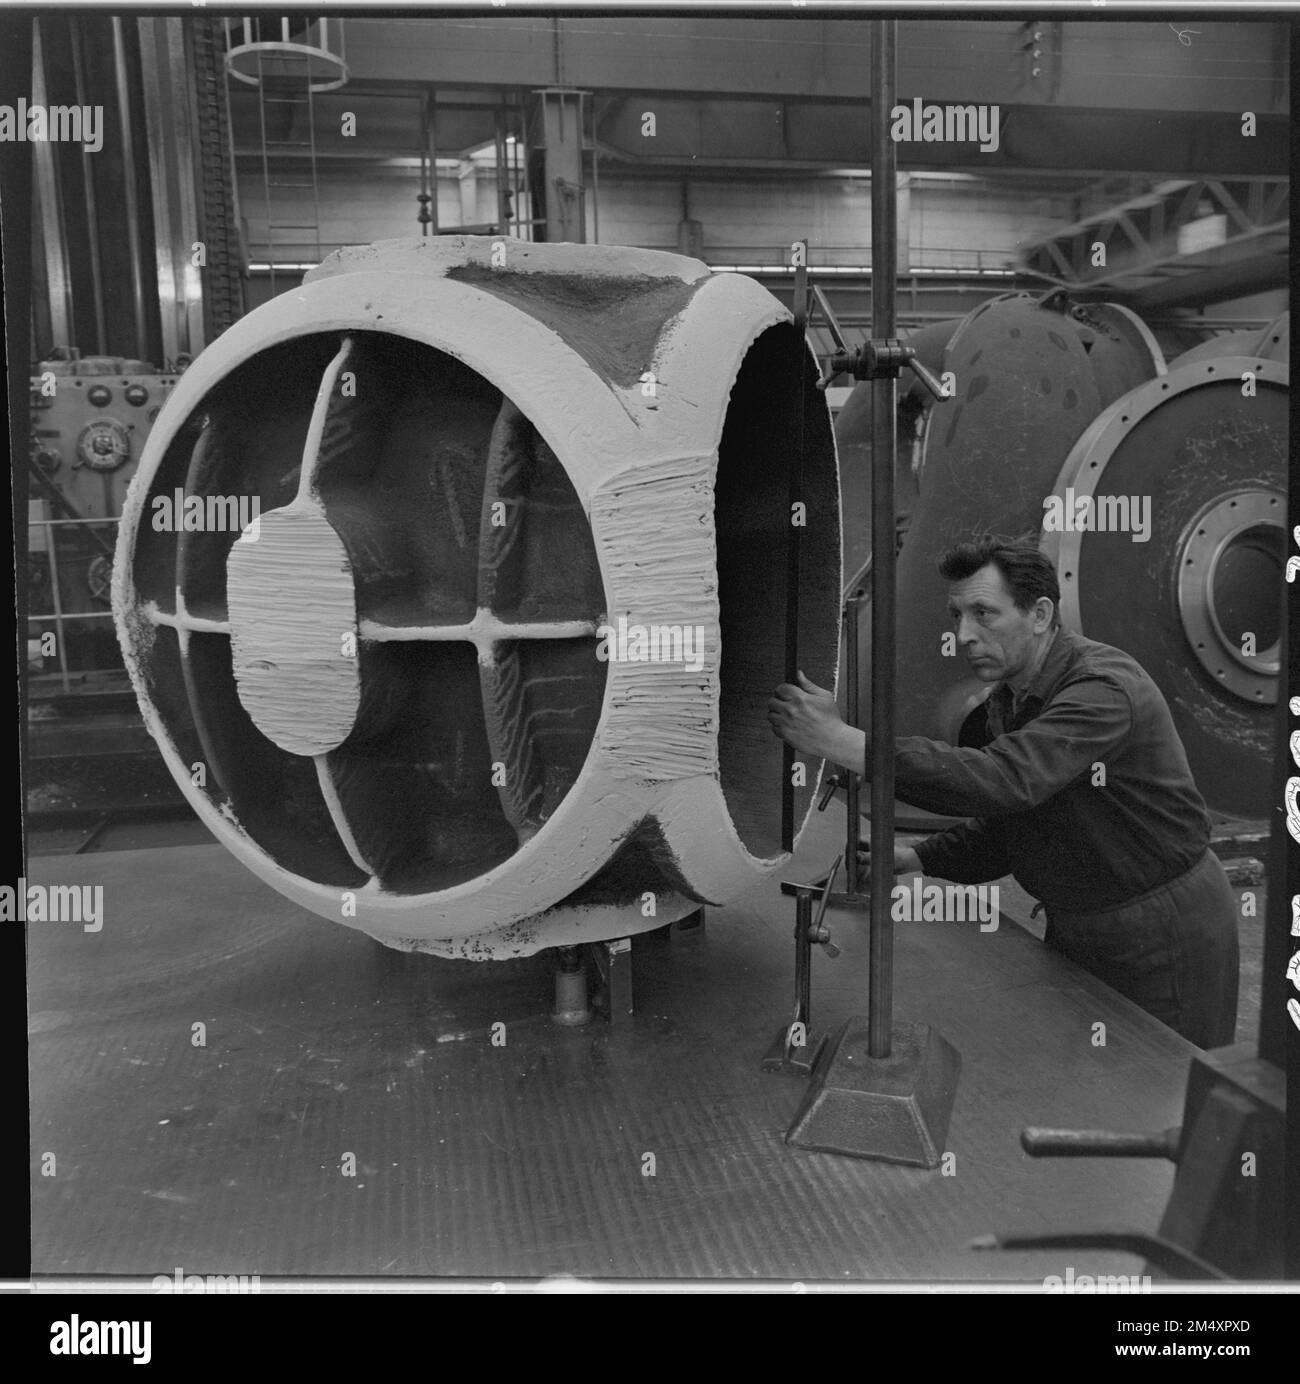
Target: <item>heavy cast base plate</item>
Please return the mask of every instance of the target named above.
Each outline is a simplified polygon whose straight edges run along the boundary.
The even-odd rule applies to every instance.
[[[932,1168],[940,1163],[961,1064],[960,1053],[935,1030],[924,1024],[895,1024],[889,1058],[871,1058],[868,1048],[868,1023],[864,1017],[850,1018],[823,1051],[804,1098],[786,1136],[787,1143],[800,1148]]]
[[[777,1032],[765,1053],[760,1065],[760,1071],[771,1073],[780,1073],[808,1077],[813,1073],[825,1047],[827,1040],[825,1036],[808,1032],[802,1035],[791,1035],[792,1025],[788,1025]]]

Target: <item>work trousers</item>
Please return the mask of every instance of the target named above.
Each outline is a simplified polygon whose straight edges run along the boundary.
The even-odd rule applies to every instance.
[[[1225,1046],[1234,1041],[1237,1009],[1239,958],[1238,942],[1239,902],[1217,857],[1208,850],[1193,867],[1164,886],[1115,907],[1091,913],[1047,908],[1045,942],[1201,1048]]]

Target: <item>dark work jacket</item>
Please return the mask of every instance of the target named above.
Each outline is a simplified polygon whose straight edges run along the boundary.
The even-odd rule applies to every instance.
[[[1000,684],[968,724],[978,747],[957,747],[917,736],[896,740],[896,796],[925,810],[977,819],[924,840],[916,849],[925,873],[961,883],[982,883],[1009,874],[1050,909],[1089,911],[1108,908],[1156,889],[1190,869],[1208,848],[1210,822],[1167,705],[1154,681],[1130,655],[1061,628],[1018,708],[1009,687]]]

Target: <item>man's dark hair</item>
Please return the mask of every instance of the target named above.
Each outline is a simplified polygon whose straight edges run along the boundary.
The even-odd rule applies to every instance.
[[[997,535],[986,535],[955,545],[943,553],[938,564],[940,575],[950,583],[964,580],[991,563],[1000,572],[1019,610],[1029,612],[1039,598],[1046,596],[1053,602],[1052,628],[1060,625],[1060,589],[1056,571],[1050,559],[1040,551],[1033,536],[1015,539]]]

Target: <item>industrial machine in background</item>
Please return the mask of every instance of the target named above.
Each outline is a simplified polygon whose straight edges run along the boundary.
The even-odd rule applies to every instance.
[[[1289,320],[1286,314],[1263,330],[1211,338],[1167,364],[1152,334],[1132,312],[1118,304],[1075,301],[1059,289],[1042,297],[1018,292],[991,299],[961,319],[926,327],[909,339],[921,362],[953,390],[943,409],[935,409],[919,383],[899,396],[897,733],[960,741],[964,721],[989,692],[942,643],[946,590],[934,563],[944,547],[980,532],[1036,535],[1058,565],[1065,625],[1135,655],[1156,681],[1170,706],[1200,790],[1211,808],[1231,818],[1262,818],[1268,813],[1271,716],[1279,691],[1289,425]],[[862,384],[835,421],[846,511],[845,586],[849,594],[870,584],[870,385]],[[862,601],[861,706],[870,707],[870,617]]]
[[[112,561],[124,498],[154,424],[187,361],[183,355],[166,371],[140,359],[82,355],[74,348],[60,348],[36,365],[30,379],[30,428],[26,472],[27,517],[25,563],[27,757],[24,781],[29,829],[91,831],[78,848],[88,847],[113,821],[189,815],[184,803],[157,762],[135,706],[111,618]]]
[[[27,590],[28,606],[29,695],[36,701],[48,695],[126,686],[120,653],[111,624],[110,597],[112,558],[124,497],[158,413],[176,383],[178,370],[162,371],[144,361],[110,357],[85,357],[66,347],[38,364],[31,378],[30,409]]]

